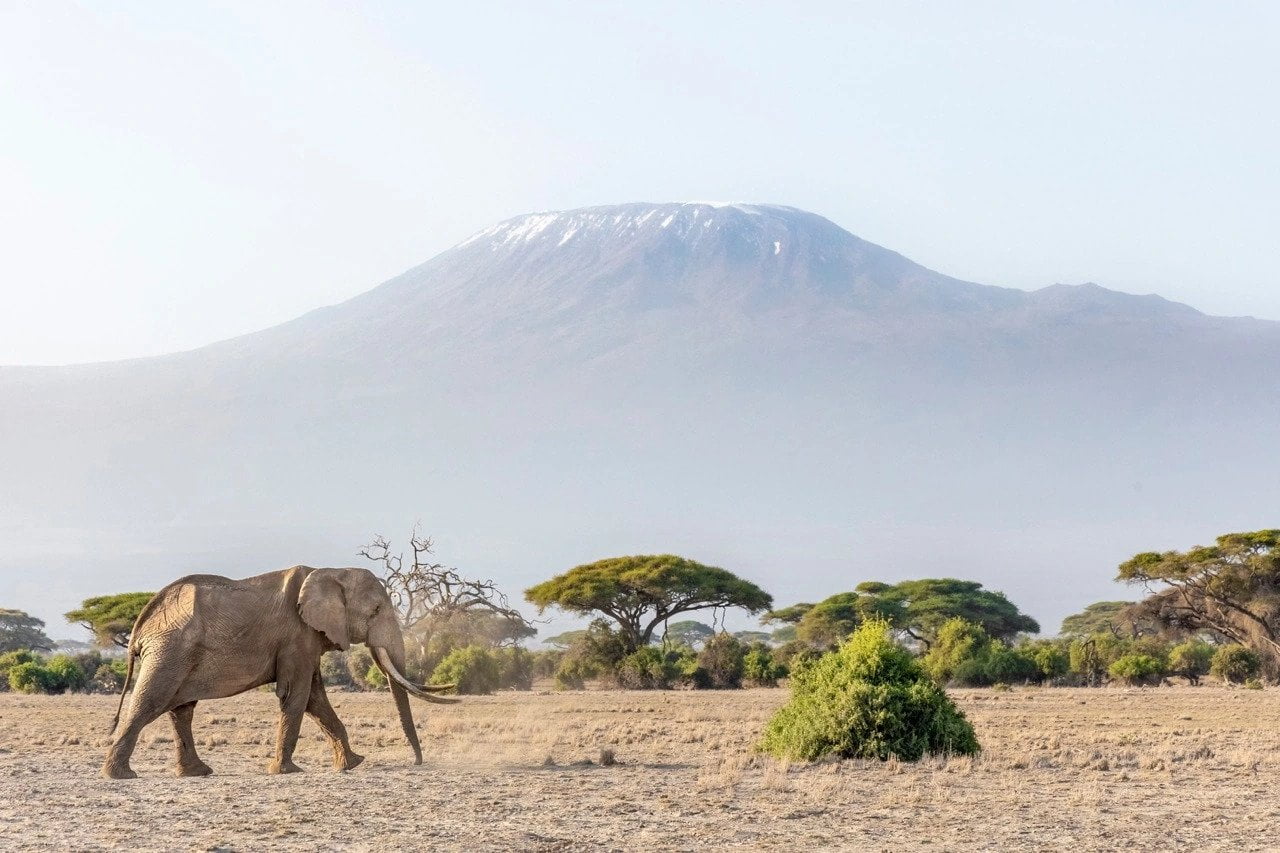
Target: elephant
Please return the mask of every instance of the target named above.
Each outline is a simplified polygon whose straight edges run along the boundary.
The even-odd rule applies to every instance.
[[[240,580],[201,574],[182,577],[157,592],[138,615],[129,641],[127,673],[113,724],[115,736],[101,771],[107,778],[136,778],[129,761],[142,728],[167,711],[175,728],[178,776],[203,776],[213,772],[196,753],[192,732],[193,713],[198,700],[227,697],[274,682],[280,713],[276,751],[269,773],[299,772],[292,759],[304,711],[312,716],[330,741],[336,770],[351,770],[364,760],[350,748],[346,729],[330,705],[320,675],[320,659],[324,652],[365,642],[387,680],[417,766],[422,763],[422,754],[408,699],[410,693],[426,701],[449,704],[458,700],[431,695],[452,685],[423,687],[405,677],[405,644],[396,611],[381,580],[367,569],[293,567]],[[121,725],[121,714],[136,660],[140,668],[128,714]]]

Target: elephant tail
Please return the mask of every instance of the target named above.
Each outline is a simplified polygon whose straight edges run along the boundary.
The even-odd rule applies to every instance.
[[[113,718],[111,729],[111,733],[114,734],[120,717],[122,712],[125,696],[128,690],[129,684],[133,674],[134,665],[137,655],[133,648],[127,649],[127,669],[116,712]]]

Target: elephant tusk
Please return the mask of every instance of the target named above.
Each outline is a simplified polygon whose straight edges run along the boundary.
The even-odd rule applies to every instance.
[[[380,647],[374,647],[372,651],[378,664],[390,678],[410,693],[425,701],[441,704],[457,704],[457,699],[436,696],[410,681],[395,667],[386,651]]]

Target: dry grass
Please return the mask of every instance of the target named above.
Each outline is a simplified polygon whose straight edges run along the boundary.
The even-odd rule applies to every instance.
[[[469,698],[452,708],[416,706],[427,763],[414,768],[386,694],[337,694],[334,702],[366,764],[346,775],[330,772],[328,747],[313,724],[305,723],[297,761],[310,772],[287,778],[264,774],[274,744],[274,696],[259,692],[198,706],[195,735],[202,755],[218,775],[205,779],[171,778],[172,730],[163,719],[144,732],[133,763],[143,778],[117,783],[96,777],[114,700],[109,697],[31,697],[0,694],[0,847],[17,848],[250,849],[696,849],[1043,849],[1273,850],[1280,804],[1280,704],[1274,691],[1205,689],[957,691],[954,695],[973,722],[986,751],[976,758],[930,758],[917,764],[866,762],[787,764],[756,756],[751,748],[771,711],[786,698],[786,691],[521,694]],[[615,766],[598,766],[602,748],[615,752]]]

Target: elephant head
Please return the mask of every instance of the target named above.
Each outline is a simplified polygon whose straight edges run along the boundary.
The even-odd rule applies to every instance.
[[[381,580],[367,569],[357,568],[338,569],[323,568],[311,570],[301,586],[298,597],[298,611],[304,622],[325,637],[334,646],[345,651],[352,643],[366,643],[378,667],[386,677],[396,703],[402,727],[415,753],[415,764],[422,764],[421,751],[407,696],[409,692],[426,701],[447,704],[457,700],[434,696],[428,691],[448,689],[447,686],[424,686],[413,683],[404,674],[406,654],[403,635],[394,606]]]

